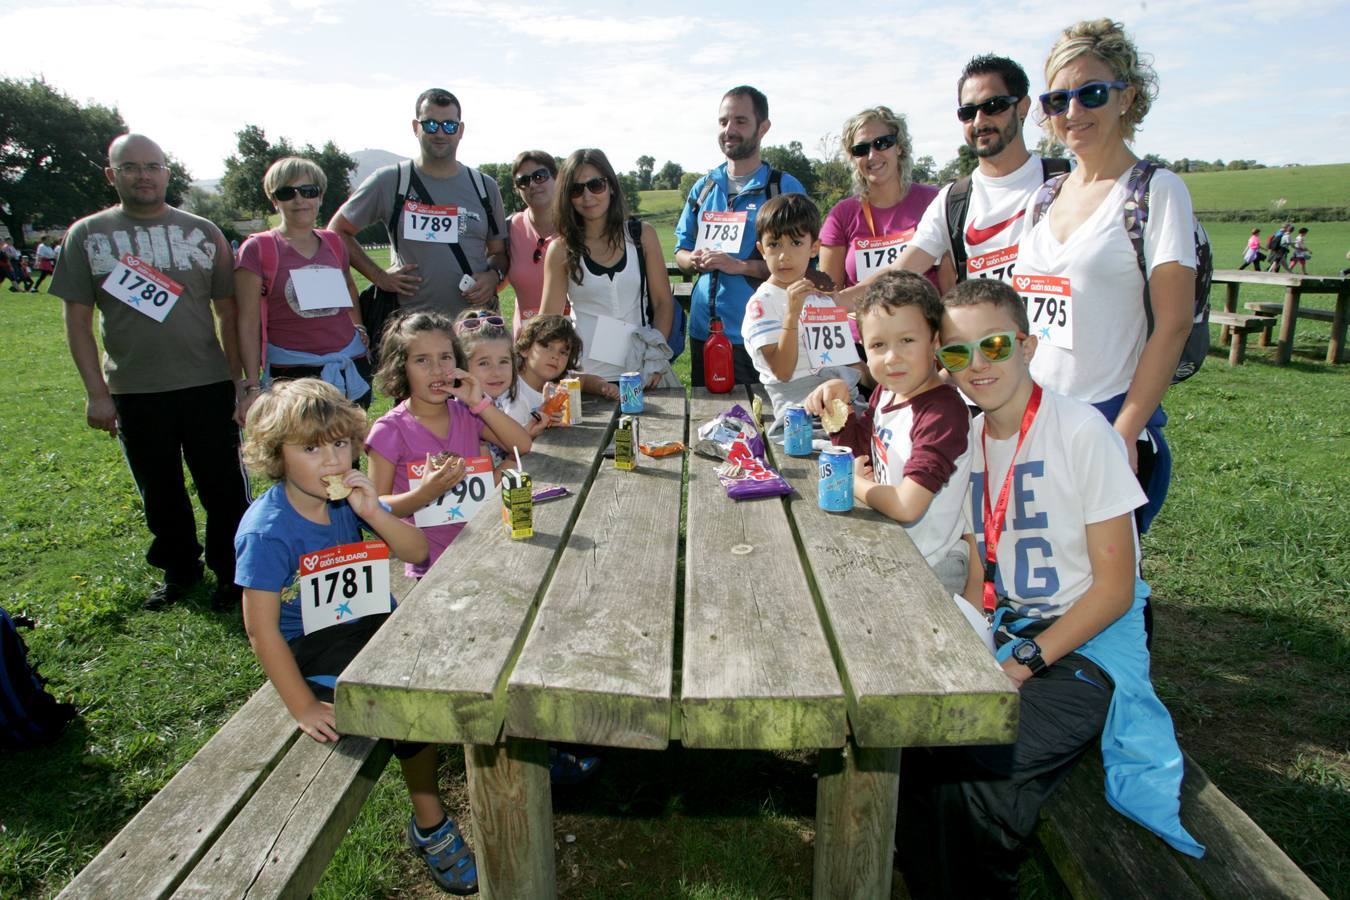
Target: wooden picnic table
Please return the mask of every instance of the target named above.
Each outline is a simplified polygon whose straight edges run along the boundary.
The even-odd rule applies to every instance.
[[[1016,735],[1017,701],[1007,679],[898,525],[862,508],[843,516],[822,512],[815,501],[816,461],[779,458],[776,463],[798,491],[792,498],[737,502],[726,499],[712,460],[695,455],[640,459],[637,471],[619,471],[606,456],[616,418],[616,403],[586,398],[582,425],[547,430],[525,462],[536,484],[566,484],[571,496],[535,506],[534,538],[511,541],[494,509],[477,516],[341,677],[336,690],[337,725],[345,733],[465,745],[480,880],[484,898],[556,897],[547,741],[661,750],[674,740],[699,749],[820,749],[813,882],[816,897],[889,897],[901,747],[1010,742]],[[689,442],[699,425],[747,398],[744,389],[716,397],[698,388],[689,399],[683,391],[647,391],[640,438]],[[687,506],[687,532],[680,531],[682,500]]]
[[[1225,285],[1224,312],[1236,313],[1240,287],[1244,284],[1284,287],[1285,291],[1276,356],[1277,365],[1287,365],[1291,359],[1296,322],[1300,315],[1300,301],[1303,294],[1336,294],[1336,300],[1326,361],[1333,364],[1342,362],[1346,338],[1347,313],[1350,309],[1350,280],[1344,277],[1312,276],[1227,269],[1215,269],[1212,283]],[[1301,317],[1320,318],[1309,313],[1318,311],[1304,311]]]

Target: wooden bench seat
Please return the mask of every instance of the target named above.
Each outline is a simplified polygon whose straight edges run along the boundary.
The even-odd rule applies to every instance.
[[[1256,315],[1266,317],[1277,317],[1283,313],[1283,304],[1275,302],[1250,302],[1243,304],[1245,308]],[[1330,323],[1334,321],[1334,311],[1313,307],[1306,307],[1300,306],[1297,313],[1297,317]]]
[[[1317,898],[1326,896],[1246,814],[1221,793],[1192,759],[1185,757],[1186,770],[1182,788],[1181,821],[1187,829],[1207,850],[1205,857],[1197,860],[1172,850],[1163,841],[1111,808],[1105,799],[1100,752],[1092,750],[1042,809],[1037,837],[1073,898],[1169,897],[1174,900],[1241,897],[1282,898]]]
[[[1268,317],[1257,315],[1245,315],[1217,310],[1212,310],[1210,316],[1210,322],[1222,327],[1221,341],[1227,337],[1229,345],[1229,365],[1234,366],[1241,365],[1244,359],[1246,338],[1249,333],[1262,332],[1262,346],[1268,345],[1270,332],[1274,320]]]

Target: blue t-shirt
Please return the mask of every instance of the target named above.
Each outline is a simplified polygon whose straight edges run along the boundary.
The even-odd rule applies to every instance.
[[[241,587],[279,593],[282,600],[279,625],[283,638],[289,642],[303,636],[302,616],[297,591],[300,558],[304,555],[332,547],[364,540],[362,533],[374,530],[352,510],[346,501],[330,501],[328,505],[330,524],[323,525],[310,521],[295,510],[286,494],[284,482],[278,482],[252,503],[242,518],[235,536],[236,568],[235,582]],[[334,638],[348,624],[325,629],[322,634],[332,633]],[[390,610],[395,605],[391,595]]]
[[[675,231],[677,249],[691,251],[696,247],[698,224],[692,209],[710,178],[713,184],[698,211],[745,211],[747,219],[739,251],[733,255],[741,259],[748,259],[755,252],[756,237],[755,224],[757,211],[767,199],[766,190],[771,166],[764,162],[753,174],[742,191],[729,200],[730,193],[725,162],[694,184],[690,191]],[[756,288],[742,276],[720,272],[716,274],[717,286],[716,302],[718,316],[723,322],[726,335],[732,343],[742,344],[741,326],[748,302]],[[693,339],[706,340],[710,333],[709,285],[713,282],[712,273],[704,273],[696,280],[691,297],[689,334]],[[786,172],[781,177],[781,193],[806,193],[799,180]]]

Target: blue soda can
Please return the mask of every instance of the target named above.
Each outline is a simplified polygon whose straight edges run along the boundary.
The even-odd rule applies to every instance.
[[[852,510],[854,505],[853,483],[854,475],[854,462],[852,452],[848,447],[832,446],[821,451],[819,461],[818,503],[821,509],[831,512],[847,512]]]
[[[786,454],[796,457],[806,457],[812,454],[813,427],[811,418],[802,404],[792,404],[786,407],[784,415],[784,443]]]
[[[628,372],[621,375],[619,380],[620,402],[620,411],[625,414],[641,414],[644,410],[643,384],[641,372]]]

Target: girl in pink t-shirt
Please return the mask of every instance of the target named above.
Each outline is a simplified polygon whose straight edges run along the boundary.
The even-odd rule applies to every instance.
[[[422,312],[403,317],[386,334],[382,342],[380,367],[374,378],[382,391],[400,402],[373,425],[367,439],[370,477],[382,499],[395,514],[419,524],[429,543],[429,556],[425,564],[404,564],[408,577],[421,578],[466,525],[468,516],[457,514],[465,500],[446,496],[466,475],[467,461],[481,456],[480,445],[483,440],[524,453],[531,448],[531,436],[484,393],[479,377],[464,370],[465,358],[455,337],[453,324],[442,314]],[[417,488],[410,485],[413,478],[421,480]]]

